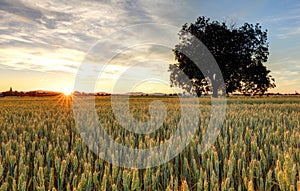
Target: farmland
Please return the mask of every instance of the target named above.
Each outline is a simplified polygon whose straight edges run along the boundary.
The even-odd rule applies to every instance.
[[[180,154],[168,162],[159,166],[145,169],[131,169],[114,166],[101,159],[88,148],[82,139],[76,127],[72,109],[72,101],[70,97],[59,97],[33,98],[29,97],[17,98],[0,98],[0,190],[185,190],[300,190],[300,97],[295,96],[285,97],[278,97],[250,98],[240,97],[228,98],[226,117],[221,131],[216,141],[210,149],[203,154],[199,154],[200,142],[210,120],[210,98],[199,98],[199,104],[201,112],[199,128],[192,141]],[[174,97],[130,97],[130,111],[137,120],[146,121],[150,118],[148,108],[151,101],[158,99],[165,103],[167,110],[166,120],[161,128],[147,135],[137,135],[124,129],[114,118],[109,97],[97,97],[95,106],[101,123],[106,132],[117,142],[135,148],[150,148],[158,145],[170,138],[180,118],[180,104],[178,99]]]

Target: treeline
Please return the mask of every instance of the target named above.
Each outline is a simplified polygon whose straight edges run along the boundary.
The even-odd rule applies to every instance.
[[[28,96],[35,97],[52,96],[56,96],[62,94],[58,92],[48,92],[32,91],[26,92],[20,91],[22,92],[14,91],[8,91],[0,93],[0,97],[4,97],[13,96],[21,97]]]

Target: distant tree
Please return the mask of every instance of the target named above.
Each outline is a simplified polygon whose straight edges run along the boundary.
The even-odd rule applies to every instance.
[[[267,61],[269,53],[267,38],[267,30],[263,31],[258,23],[255,25],[246,23],[237,29],[235,26],[227,26],[225,22],[220,23],[216,21],[211,22],[209,18],[203,17],[199,17],[194,24],[184,24],[179,34],[179,42],[173,50],[176,62],[169,65],[170,77],[171,86],[176,86],[180,87],[187,92],[196,92],[198,96],[212,92],[213,96],[217,96],[218,92],[221,88],[226,89],[226,93],[232,93],[239,92],[245,94],[264,94],[270,88],[275,88],[274,78],[269,73],[271,72],[262,64]],[[193,38],[186,34],[189,34],[199,39],[208,49],[214,57],[222,73],[226,87],[219,87],[218,79],[212,71],[206,71],[210,76],[204,76],[203,71],[207,68],[198,68],[193,61],[180,51],[188,48],[193,56],[201,53],[198,47],[191,47],[195,46],[192,42]],[[183,81],[180,74],[183,72],[188,78],[189,84]]]

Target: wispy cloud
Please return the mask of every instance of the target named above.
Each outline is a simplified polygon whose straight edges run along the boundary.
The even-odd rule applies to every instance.
[[[290,92],[299,91],[300,74],[300,59],[295,59],[292,57],[284,57],[282,58],[277,60],[270,63],[269,64],[271,71],[271,75],[275,78],[275,82],[277,86],[277,88],[271,90],[271,92],[279,92],[277,91],[286,92]]]
[[[262,22],[270,26],[275,34],[275,38],[276,37],[280,39],[284,39],[297,37],[300,33],[300,27],[299,29],[300,21],[300,6],[296,4],[284,4],[287,2],[281,2],[280,6],[281,4],[280,10],[269,10],[274,12],[275,13],[270,15],[266,18],[262,19]],[[285,10],[283,7],[285,6]]]
[[[16,0],[10,1],[4,0],[0,2],[0,46],[2,49],[0,53],[1,57],[5,60],[2,64],[17,69],[21,69],[25,67],[22,63],[27,63],[30,61],[32,65],[39,65],[42,60],[45,66],[46,62],[49,66],[44,68],[55,67],[50,62],[57,63],[61,63],[63,59],[67,59],[63,62],[69,62],[69,59],[78,55],[70,55],[77,51],[86,52],[99,40],[115,32],[122,27],[134,24],[146,22],[159,22],[164,23],[165,19],[177,16],[181,14],[186,14],[183,10],[179,11],[182,3],[166,3],[158,1],[145,2],[141,1],[82,1],[76,0],[64,1],[58,0],[34,2],[30,0],[24,0],[20,1]],[[62,58],[62,54],[53,53],[50,57],[51,52],[55,52],[62,49],[70,51],[67,53],[63,53],[71,58]],[[11,57],[12,53],[16,56]],[[36,69],[34,66],[30,69]],[[11,49],[6,48],[11,46]],[[81,54],[81,60],[83,55]]]
[[[78,51],[66,49],[57,49],[54,51],[50,52],[39,49],[32,49],[28,50],[15,48],[0,48],[0,55],[2,55],[0,60],[2,67],[18,70],[24,70],[22,69],[30,70],[34,70],[44,72],[48,72],[54,70],[62,72],[75,73],[81,61],[83,53]]]
[[[298,26],[291,26],[289,27],[283,27],[279,29],[281,33],[280,33],[276,36],[281,39],[285,39],[293,37],[298,36],[300,37],[300,27]]]

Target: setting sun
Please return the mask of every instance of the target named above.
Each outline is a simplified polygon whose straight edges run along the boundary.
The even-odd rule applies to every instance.
[[[72,95],[70,94],[74,91],[73,90],[69,88],[64,88],[66,89],[61,90],[62,93],[67,96]]]

